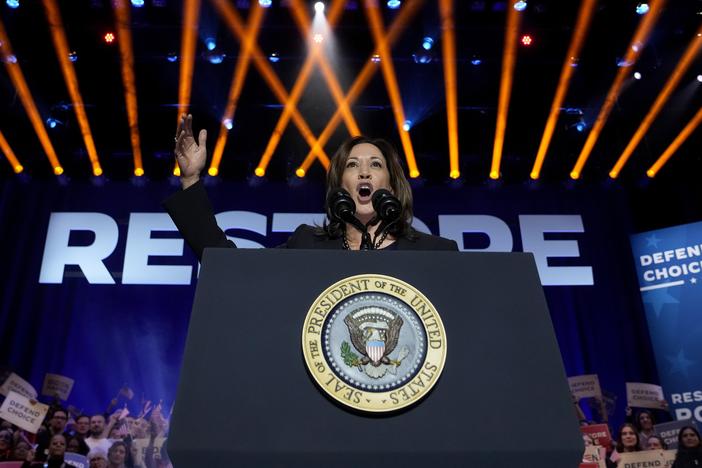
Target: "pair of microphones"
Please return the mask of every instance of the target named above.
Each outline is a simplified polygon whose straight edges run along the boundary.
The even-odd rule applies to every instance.
[[[332,221],[340,221],[352,225],[362,234],[360,250],[374,250],[376,240],[385,234],[388,229],[400,219],[402,208],[400,201],[389,191],[385,189],[379,189],[374,192],[371,200],[376,216],[365,225],[355,216],[356,205],[349,192],[342,188],[340,188],[330,193],[327,203]],[[376,224],[380,222],[372,241],[368,232],[368,227]]]

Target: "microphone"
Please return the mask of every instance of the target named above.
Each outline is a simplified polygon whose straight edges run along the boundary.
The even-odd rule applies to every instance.
[[[361,250],[372,250],[373,246],[366,226],[357,219],[355,215],[356,207],[355,203],[349,193],[344,188],[339,188],[331,193],[328,198],[327,202],[332,220],[345,222],[350,224],[363,234],[360,247]]]
[[[400,201],[389,191],[385,189],[379,189],[372,195],[372,205],[379,218],[386,223],[391,223],[397,220],[401,216],[402,209]]]

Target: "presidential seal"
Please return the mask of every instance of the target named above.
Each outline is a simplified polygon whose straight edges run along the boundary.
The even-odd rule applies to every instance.
[[[443,369],[446,355],[446,335],[439,314],[429,300],[414,287],[393,277],[373,274],[364,274],[343,279],[322,292],[309,309],[303,326],[302,341],[304,357],[310,373],[321,389],[338,402],[358,410],[372,412],[385,412],[397,410],[421,400],[436,383]]]

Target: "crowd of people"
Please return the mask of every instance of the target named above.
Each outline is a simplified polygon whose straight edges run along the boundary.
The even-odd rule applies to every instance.
[[[70,466],[67,462],[67,454],[78,454],[86,457],[90,468],[173,468],[164,448],[169,426],[167,417],[162,413],[160,404],[153,406],[150,401],[144,403],[141,413],[136,417],[129,415],[127,408],[113,410],[117,400],[113,400],[105,413],[85,414],[75,414],[57,403],[51,407],[40,430],[35,435],[14,426],[7,421],[0,419],[0,462],[9,461],[22,462],[22,468],[31,467],[63,468]]]
[[[659,451],[668,449],[664,438],[655,431],[656,418],[653,411],[642,409],[635,411],[627,406],[626,411],[626,422],[620,426],[611,443],[603,447],[605,455],[604,463],[607,468],[614,468],[621,467],[622,454],[645,451]],[[702,446],[700,434],[696,427],[692,423],[681,428],[678,434],[677,450],[672,468],[693,468],[702,467]],[[601,422],[607,424],[608,420],[606,407],[602,400],[596,400],[594,406],[594,413],[600,417]],[[592,424],[595,422],[586,418],[578,401],[574,398],[576,412],[583,426]],[[597,441],[584,433],[583,438],[585,446],[597,445]],[[665,409],[661,411],[663,418],[668,420],[672,419],[667,411],[667,403],[663,401],[661,406]],[[589,462],[596,461],[584,455],[583,462]]]

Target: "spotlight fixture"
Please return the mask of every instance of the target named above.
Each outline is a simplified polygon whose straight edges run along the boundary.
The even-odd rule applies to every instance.
[[[640,80],[642,78],[642,74],[638,71],[634,73],[633,76],[636,80]]]
[[[215,49],[216,47],[216,40],[212,37],[208,37],[205,39],[205,43],[207,50],[211,51]]]
[[[270,62],[275,63],[279,62],[280,58],[278,53],[274,52],[270,54],[268,58]]]
[[[637,5],[636,9],[636,13],[640,15],[643,15],[647,13],[650,9],[650,8],[647,2],[641,2]]]
[[[582,119],[575,124],[575,129],[579,132],[581,133],[584,132],[587,127],[587,126],[586,122]]]
[[[373,54],[371,58],[371,61],[374,63],[380,63],[381,59],[380,55],[378,54]]]
[[[226,118],[228,119],[224,119],[222,123],[227,130],[231,130],[233,127],[233,120],[230,118]]]
[[[521,43],[525,46],[531,46],[533,42],[533,40],[532,36],[528,35],[523,35],[521,38]]]
[[[52,117],[50,117],[46,119],[46,123],[49,128],[53,129],[57,127],[61,122],[58,120]]]
[[[698,82],[702,82],[702,74],[698,74],[696,78]]]
[[[314,42],[318,44],[322,43],[324,38],[322,34],[320,33],[315,33],[313,37]]]
[[[405,120],[402,126],[402,128],[405,132],[409,132],[411,129],[412,125],[412,121],[410,120]]]
[[[515,10],[520,12],[525,10],[527,6],[527,2],[524,0],[519,0],[515,2],[513,6]]]
[[[316,13],[324,13],[325,8],[325,4],[323,2],[319,1],[314,4],[314,8]]]
[[[178,58],[178,55],[174,52],[169,52],[167,55],[167,61],[171,63],[173,63],[177,62]]]
[[[429,50],[433,47],[434,41],[432,37],[427,36],[423,38],[422,46],[424,50]]]
[[[480,57],[476,55],[474,55],[471,60],[470,63],[474,66],[478,66],[482,64],[482,61]]]
[[[391,9],[398,9],[401,5],[401,1],[399,0],[388,0],[387,3],[387,7]]]
[[[413,59],[415,63],[420,64],[427,64],[431,62],[432,58],[431,54],[427,53],[420,53],[422,52],[413,54]]]
[[[15,9],[19,7],[20,5],[20,4],[19,0],[6,0],[6,3],[9,8]]]
[[[104,35],[104,41],[109,44],[113,43],[115,39],[115,37],[114,33],[110,32],[109,32]]]
[[[260,6],[264,8],[269,8],[272,4],[272,0],[258,0]]]
[[[225,54],[217,52],[210,52],[207,56],[208,61],[212,64],[220,64],[224,61],[225,55]]]
[[[68,55],[70,62],[74,62],[74,63],[78,60],[78,56],[77,52],[73,51],[71,51]]]
[[[145,3],[144,0],[131,0],[131,3],[134,7],[139,8],[143,7]]]

